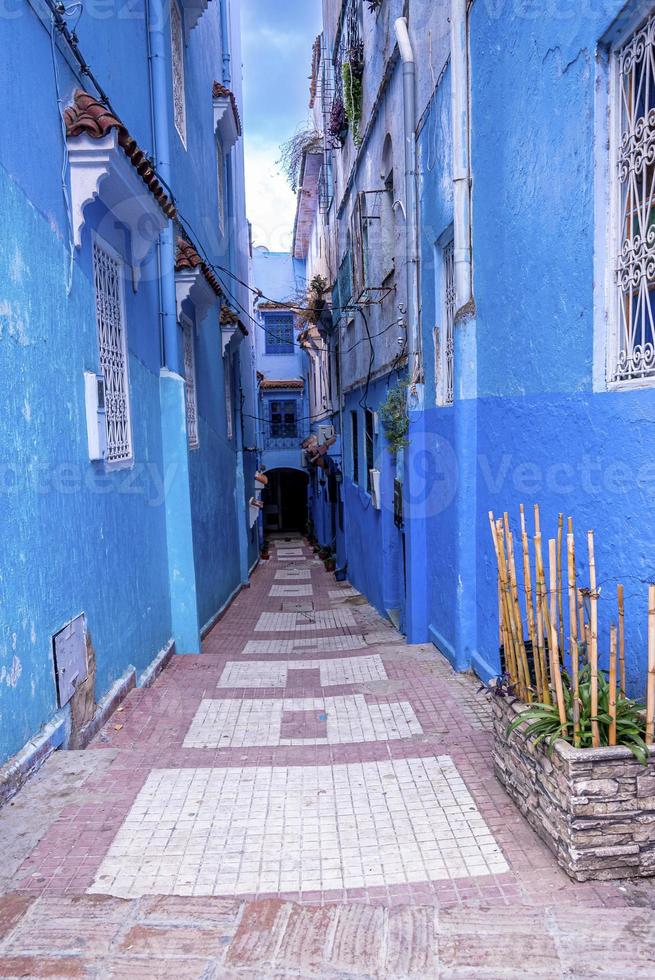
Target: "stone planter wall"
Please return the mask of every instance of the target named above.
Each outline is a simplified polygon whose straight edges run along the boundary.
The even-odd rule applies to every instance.
[[[493,697],[494,731],[494,767],[496,775],[531,826],[554,853],[560,865],[576,880],[601,880],[655,875],[655,752],[652,748],[648,768],[641,765],[627,748],[576,749],[560,739],[551,754],[525,737],[521,729],[514,731],[508,740],[507,726],[525,706],[505,698]]]

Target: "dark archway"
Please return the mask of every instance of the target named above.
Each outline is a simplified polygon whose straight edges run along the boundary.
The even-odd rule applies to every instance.
[[[302,471],[288,468],[279,468],[265,471],[269,481],[262,494],[264,526],[264,531],[304,531],[307,523],[307,497],[308,475]]]

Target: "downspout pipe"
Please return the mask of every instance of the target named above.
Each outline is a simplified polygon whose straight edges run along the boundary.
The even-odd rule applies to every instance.
[[[403,111],[405,159],[406,236],[406,272],[409,374],[411,384],[421,381],[420,344],[418,317],[418,234],[416,164],[417,159],[415,130],[416,126],[415,62],[406,17],[396,19],[394,27],[403,69]]]
[[[220,20],[222,47],[223,75],[222,79],[223,83],[227,88],[231,87],[231,51],[229,29],[229,24],[227,4],[228,0],[220,0]]]
[[[467,0],[451,0],[451,52],[453,143],[454,227],[454,270],[457,312],[470,311],[473,298],[472,279],[471,204],[471,180],[469,138],[469,65]]]
[[[168,5],[166,0],[146,0],[147,4],[150,71],[152,98],[154,154],[157,171],[169,187],[171,186],[169,84],[167,74],[167,55],[165,27],[168,23]],[[160,267],[160,298],[163,340],[163,365],[173,373],[179,373],[179,349],[174,271],[175,265],[175,246],[173,221],[169,221],[161,233],[159,241]]]

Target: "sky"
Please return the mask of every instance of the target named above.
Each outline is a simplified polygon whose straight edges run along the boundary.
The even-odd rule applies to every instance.
[[[296,200],[284,176],[276,165],[279,155],[279,145],[307,124],[309,115],[308,102],[313,40],[320,31],[321,0],[241,0],[242,49],[244,84],[244,124],[247,212],[253,228],[253,244],[266,246],[273,251],[290,250]]]

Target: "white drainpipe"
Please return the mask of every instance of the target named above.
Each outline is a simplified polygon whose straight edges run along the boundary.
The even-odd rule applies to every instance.
[[[418,234],[416,168],[416,141],[415,137],[416,119],[415,71],[414,55],[409,35],[406,17],[395,20],[395,32],[403,67],[403,104],[405,159],[406,235],[407,316],[409,374],[411,382],[418,382],[420,378],[420,343],[418,317]]]
[[[458,311],[472,303],[472,285],[471,208],[471,178],[469,148],[469,69],[467,0],[451,0],[451,65],[452,87],[453,153],[454,209],[454,263],[457,307]]]

